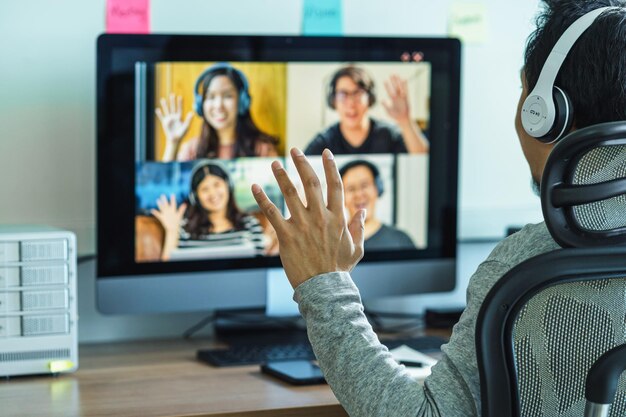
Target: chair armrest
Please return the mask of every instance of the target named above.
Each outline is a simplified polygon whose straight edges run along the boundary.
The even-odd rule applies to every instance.
[[[626,344],[618,346],[603,354],[592,366],[587,375],[585,395],[587,402],[585,413],[585,417],[608,415],[608,409],[614,400],[619,379],[621,375],[626,368]]]

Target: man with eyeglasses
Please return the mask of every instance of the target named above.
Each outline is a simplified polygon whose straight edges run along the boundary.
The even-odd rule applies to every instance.
[[[377,216],[377,204],[384,191],[384,184],[379,169],[371,162],[361,159],[356,159],[345,164],[338,170],[343,184],[345,207],[349,218],[353,218],[362,209],[366,210],[363,233],[364,237],[364,251],[377,250],[417,249],[410,237],[404,232],[390,225],[384,224]]]
[[[415,121],[410,118],[407,82],[395,74],[384,84],[390,98],[382,103],[388,114],[398,126],[368,117],[368,110],[377,102],[373,79],[361,68],[351,65],[339,69],[333,76],[328,86],[327,105],[338,112],[339,121],[316,136],[305,149],[305,155],[320,155],[326,147],[336,154],[404,153],[419,154],[427,153],[429,149],[428,141]]]

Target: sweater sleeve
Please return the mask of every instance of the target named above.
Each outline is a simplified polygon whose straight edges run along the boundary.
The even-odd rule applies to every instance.
[[[410,376],[403,365],[398,365],[393,359],[387,348],[379,342],[364,314],[359,292],[348,273],[334,272],[313,277],[296,288],[294,297],[306,322],[308,335],[321,368],[331,388],[350,416],[367,416],[470,417],[479,415],[480,392],[474,337],[476,317],[484,296],[492,284],[507,270],[509,266],[493,261],[482,263],[471,280],[468,289],[468,307],[455,327],[449,344],[442,346],[443,356],[432,369],[432,374],[421,384]]]
[[[395,362],[385,346],[380,343],[365,317],[359,294],[348,273],[337,272],[314,277],[298,287],[294,296],[306,321],[308,334],[318,361],[331,388],[350,416],[413,416],[417,415],[424,416],[438,416],[435,405],[426,389],[416,380],[411,377],[403,365],[399,365]]]

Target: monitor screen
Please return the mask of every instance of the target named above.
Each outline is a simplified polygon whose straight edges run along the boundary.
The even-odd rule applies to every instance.
[[[280,266],[278,243],[273,229],[256,204],[249,187],[258,182],[286,217],[290,216],[269,164],[278,159],[286,168],[304,201],[303,187],[287,151],[294,146],[304,151],[325,187],[321,156],[324,147],[333,150],[343,183],[346,216],[351,217],[360,209],[366,208],[364,264],[412,261],[450,260],[455,257],[460,44],[454,39],[436,39],[154,35],[101,35],[98,46],[98,278],[142,279],[214,271],[260,270]]]

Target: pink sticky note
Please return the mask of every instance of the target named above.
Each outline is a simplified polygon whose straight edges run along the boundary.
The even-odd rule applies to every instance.
[[[149,12],[150,0],[107,0],[106,23],[106,33],[150,33],[149,22]]]

